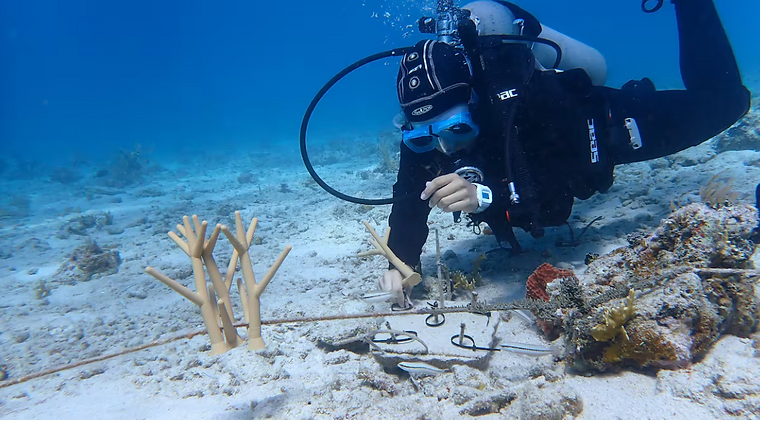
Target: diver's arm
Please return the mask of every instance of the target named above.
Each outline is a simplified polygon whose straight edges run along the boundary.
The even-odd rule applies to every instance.
[[[620,90],[603,88],[609,103],[612,119],[618,123],[625,118],[634,118],[637,124],[642,142],[641,148],[634,149],[624,142],[611,145],[615,164],[641,161],[668,155],[702,143],[728,128],[749,111],[750,93],[743,84],[733,52],[712,0],[674,0],[678,26],[680,57],[680,68],[685,90],[656,91],[648,79],[628,83]]]
[[[402,143],[400,160],[397,181],[393,187],[393,198],[406,196],[407,198],[399,202],[393,203],[388,225],[391,229],[388,241],[388,245],[397,257],[411,267],[416,267],[420,260],[423,245],[427,239],[428,231],[427,219],[431,210],[427,201],[420,199],[420,194],[424,190],[428,175],[424,171],[423,167],[419,164],[419,160],[428,154],[418,154],[413,152]],[[392,265],[388,268],[393,269]]]

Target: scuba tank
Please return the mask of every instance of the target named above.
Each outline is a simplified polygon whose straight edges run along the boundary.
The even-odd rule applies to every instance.
[[[552,40],[558,44],[563,52],[562,59],[556,69],[561,70],[580,68],[586,71],[594,85],[602,86],[606,83],[607,75],[607,67],[605,59],[599,51],[585,44],[542,24],[540,37]],[[542,70],[550,69],[546,63],[552,63],[556,56],[556,52],[551,48],[544,44],[536,44],[532,50],[538,64],[542,66]]]
[[[583,43],[542,24],[529,13],[515,5],[505,1],[479,0],[464,5],[461,9],[470,11],[470,18],[475,24],[478,36],[499,35],[522,35],[539,36],[544,39],[552,41],[558,45],[561,51],[561,59],[557,63],[557,50],[549,45],[542,43],[528,43],[536,60],[536,67],[540,70],[554,69],[561,70],[568,70],[578,68],[584,69],[590,77],[594,85],[605,85],[607,74],[607,66],[604,57],[595,49]]]

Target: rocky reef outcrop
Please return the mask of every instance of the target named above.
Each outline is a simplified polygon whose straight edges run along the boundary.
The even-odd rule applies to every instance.
[[[757,330],[760,317],[760,304],[757,281],[760,274],[754,270],[751,258],[757,246],[749,239],[757,225],[756,209],[748,206],[728,206],[715,208],[700,204],[692,204],[675,211],[650,235],[629,235],[629,244],[597,259],[589,265],[583,284],[583,292],[586,305],[563,310],[564,329],[566,336],[566,359],[577,371],[602,371],[618,366],[673,368],[684,367],[704,356],[721,335],[728,333],[745,338]]]

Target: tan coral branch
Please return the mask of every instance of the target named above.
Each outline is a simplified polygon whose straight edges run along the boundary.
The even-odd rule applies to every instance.
[[[171,278],[154,268],[149,266],[144,270],[149,274],[175,291],[195,304],[199,306],[203,305],[203,300],[200,296]]]
[[[387,259],[404,277],[402,283],[405,288],[409,288],[414,286],[421,282],[421,276],[413,270],[410,266],[406,264],[397,257],[387,245],[390,232],[390,226],[386,231],[385,235],[382,239],[367,221],[362,222],[374,238],[370,240],[375,249],[365,252],[360,253],[356,256],[361,257],[376,255],[381,255]]]
[[[195,293],[172,279],[151,267],[146,268],[146,272],[171,288],[200,307],[203,320],[211,341],[211,354],[224,353],[230,347],[225,343],[220,330],[216,300],[210,300],[205,277],[204,265],[201,257],[203,253],[205,241],[205,235],[208,223],[206,221],[200,222],[197,215],[193,215],[191,220],[186,214],[183,218],[183,225],[177,225],[177,230],[185,237],[185,241],[172,232],[167,235],[190,257],[195,285]]]
[[[247,295],[248,316],[249,320],[248,335],[249,342],[248,349],[255,350],[264,348],[265,344],[261,336],[260,307],[260,297],[266,287],[285,258],[293,247],[287,245],[276,261],[261,281],[257,284],[248,251],[251,243],[252,235],[258,222],[258,218],[253,218],[249,227],[248,232],[244,231],[243,224],[240,212],[235,211],[236,236],[225,225],[220,228],[233,245],[238,254]]]
[[[227,313],[226,318],[234,322],[234,316],[232,313],[232,307],[229,293],[229,289],[225,283],[213,256],[213,251],[221,231],[221,224],[217,224],[208,241],[203,249],[202,257],[216,294],[223,303]],[[238,337],[231,342],[228,336],[227,341],[230,347],[234,347],[243,342],[242,338]],[[223,315],[221,319],[224,327],[225,317]]]

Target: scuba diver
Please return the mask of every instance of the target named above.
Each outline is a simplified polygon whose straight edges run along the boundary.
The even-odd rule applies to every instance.
[[[581,44],[546,27],[528,12],[506,1],[479,0],[457,9],[457,40],[424,40],[407,50],[402,58],[397,79],[397,93],[402,112],[393,121],[402,133],[399,171],[393,189],[394,202],[389,219],[388,247],[406,264],[417,268],[428,233],[427,218],[433,207],[453,213],[456,221],[464,211],[476,231],[485,222],[501,246],[507,242],[512,253],[523,251],[512,229],[519,228],[538,238],[544,235],[544,227],[564,225],[570,215],[575,197],[584,201],[597,192],[606,192],[612,184],[614,166],[666,156],[699,144],[726,130],[749,111],[750,94],[742,81],[734,55],[712,0],[673,0],[678,28],[681,74],[685,90],[656,90],[651,79],[631,80],[618,89],[603,86],[606,75],[605,62],[593,48],[567,48],[567,43]],[[399,306],[406,307],[409,291],[403,291],[401,274],[391,266],[379,282],[381,289],[392,292]],[[551,44],[566,46],[555,53]],[[559,66],[546,64],[554,58]]]

